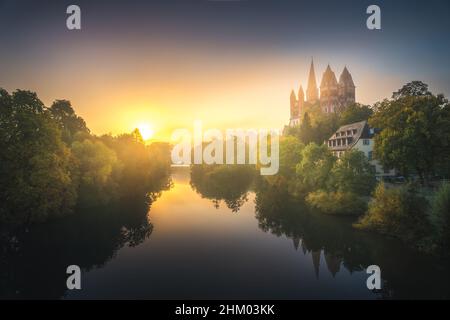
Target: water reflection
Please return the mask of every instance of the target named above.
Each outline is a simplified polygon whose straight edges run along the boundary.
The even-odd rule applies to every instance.
[[[198,298],[233,299],[368,298],[449,298],[449,265],[435,258],[410,250],[398,242],[352,228],[351,220],[310,212],[306,206],[290,197],[282,180],[262,178],[246,170],[234,175],[218,170],[213,174],[195,168],[190,176],[190,171],[177,171],[173,173],[174,185],[170,190],[155,194],[147,202],[142,199],[125,199],[112,206],[81,211],[75,214],[37,226],[29,230],[2,230],[0,244],[0,298],[82,298],[193,299]],[[367,278],[365,270],[371,264],[378,264],[382,269],[383,291],[375,293],[371,292],[364,286]],[[82,291],[66,292],[66,266],[76,264],[83,268]],[[226,203],[217,210],[211,204]]]
[[[191,187],[203,197],[212,200],[215,208],[218,209],[222,200],[225,204],[232,212],[238,212],[244,203],[248,201],[248,193],[256,173],[253,166],[219,165],[212,166],[204,165],[194,165],[191,169]]]
[[[255,207],[256,217],[262,230],[280,236],[284,235],[292,240],[295,250],[301,249],[304,256],[310,253],[316,276],[319,279],[319,271],[322,260],[333,279],[342,267],[351,272],[365,271],[368,266],[374,264],[379,265],[382,271],[383,287],[376,295],[380,298],[448,298],[450,290],[448,284],[450,279],[448,273],[449,267],[448,263],[441,262],[436,258],[423,255],[404,246],[397,241],[352,228],[352,220],[347,218],[322,215],[310,211],[306,205],[291,198],[288,194],[286,185],[280,180],[274,179],[273,181],[259,180],[256,193]]]
[[[25,298],[47,298],[54,299],[62,297],[66,292],[67,266],[75,264],[81,267],[84,273],[103,266],[109,261],[115,257],[117,251],[124,246],[135,247],[149,238],[154,228],[147,215],[152,204],[161,194],[161,190],[149,193],[145,198],[128,198],[107,206],[79,210],[73,214],[33,226],[28,229],[8,230],[2,229],[0,233],[0,299]],[[166,177],[165,182],[161,183],[161,189],[168,189],[170,184]]]

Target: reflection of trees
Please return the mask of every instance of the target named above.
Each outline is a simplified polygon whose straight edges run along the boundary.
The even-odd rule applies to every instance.
[[[354,229],[351,225],[352,221],[347,218],[318,214],[310,211],[306,205],[293,199],[288,194],[286,184],[280,177],[268,181],[261,179],[256,186],[255,213],[261,229],[279,236],[285,236],[291,239],[296,250],[300,248],[305,255],[310,254],[317,278],[319,274],[319,266],[323,262],[333,277],[344,267],[351,272],[363,271],[370,265],[375,264],[381,267],[384,284],[380,296],[386,298],[442,298],[450,296],[450,288],[446,285],[450,279],[448,273],[449,267],[448,263],[441,263],[435,258],[420,254],[407,248],[396,240],[391,240],[381,236]]]
[[[4,227],[0,232],[0,298],[58,298],[63,296],[66,290],[66,267],[72,264],[78,265],[85,271],[105,265],[123,246],[137,246],[149,237],[153,230],[153,226],[148,217],[149,208],[161,193],[159,192],[151,193],[145,198],[131,198],[123,199],[113,204],[96,208],[81,209],[73,214],[60,217],[41,224],[35,225],[28,230],[8,230]],[[165,182],[161,182],[161,189],[170,187],[168,177],[164,177]]]
[[[191,185],[193,189],[203,197],[212,200],[215,208],[219,208],[222,199],[227,207],[233,212],[238,212],[240,208],[248,199],[247,194],[252,184],[254,178],[255,170],[253,166],[234,165],[217,165],[213,166],[199,165],[194,165],[191,169]]]

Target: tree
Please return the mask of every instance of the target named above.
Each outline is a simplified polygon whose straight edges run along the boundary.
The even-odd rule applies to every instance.
[[[60,129],[35,93],[29,91],[17,90],[11,96],[4,90],[0,88],[0,183],[2,187],[0,193],[0,219],[15,223],[22,223],[26,224],[43,220],[51,215],[61,214],[70,210],[74,204],[76,195],[72,182],[71,172],[72,166],[70,151],[62,141]]]
[[[335,164],[331,172],[330,184],[330,188],[333,192],[339,190],[345,192],[351,192],[360,195],[370,195],[376,183],[375,173],[367,158],[362,151],[350,150],[343,155]]]
[[[402,239],[403,241],[412,243],[416,245],[422,241],[429,234],[431,226],[426,213],[427,205],[426,199],[421,196],[413,185],[408,185],[398,188],[387,189],[382,182],[377,187],[374,193],[374,198],[369,204],[368,212],[359,221],[355,226],[359,228],[372,230],[395,237]]]
[[[301,155],[304,145],[300,142],[298,138],[294,136],[286,136],[281,138],[280,143],[280,153],[279,151],[280,165],[279,174],[287,178],[291,178],[295,175],[296,169],[297,164],[301,161]]]
[[[373,110],[368,106],[355,103],[350,105],[346,108],[343,111],[340,115],[340,119],[339,120],[340,126],[357,122],[365,120],[368,120],[373,113]]]
[[[376,182],[374,172],[363,152],[352,150],[345,153],[344,156],[337,160],[328,174],[327,178],[323,177],[323,185],[307,195],[306,200],[308,204],[326,214],[355,215],[363,213],[367,208],[367,201],[361,196],[366,196],[370,194],[374,187]]]
[[[317,144],[322,144],[329,139],[332,134],[338,129],[339,125],[339,113],[322,113],[322,116],[317,119],[313,132],[313,141]]]
[[[310,118],[308,113],[306,112],[304,115],[302,122],[299,129],[299,135],[300,139],[304,144],[308,144],[313,141],[313,132]]]
[[[136,128],[132,131],[131,136],[134,142],[142,144],[144,143],[144,140],[141,134],[141,133],[138,128]]]
[[[396,100],[407,97],[409,97],[416,96],[414,97],[423,96],[432,96],[432,94],[428,89],[428,85],[420,81],[412,81],[412,82],[405,84],[402,88],[397,91],[393,93],[392,98]]]
[[[70,101],[64,100],[56,100],[49,109],[52,116],[59,125],[62,131],[62,137],[64,141],[68,144],[72,143],[75,135],[79,132],[85,133],[89,133],[89,129],[88,129],[84,120],[80,117],[76,115],[71,105]]]
[[[360,197],[356,194],[352,192],[338,191],[334,191],[328,192],[321,190],[309,193],[306,198],[306,202],[312,207],[318,209],[321,213],[333,215],[359,215],[367,210],[367,202]]]
[[[376,105],[376,111],[369,121],[371,126],[383,130],[375,138],[375,153],[377,158],[385,167],[396,168],[402,174],[406,176],[417,172],[423,184],[427,182],[431,174],[436,172],[437,164],[442,162],[443,157],[448,159],[448,154],[450,142],[450,118],[448,110],[448,101],[441,95],[436,96],[427,94],[422,94],[411,96],[405,94],[423,92],[424,88],[418,89],[409,85],[399,90],[401,94],[394,100],[386,100]]]
[[[332,168],[335,161],[335,157],[331,153],[326,145],[322,144],[320,146],[314,143],[311,143],[304,148],[302,154],[302,158],[296,169],[296,179],[298,182],[299,192],[305,192],[314,191],[323,188],[327,183]]]
[[[101,142],[89,139],[82,141],[75,141],[72,146],[72,151],[76,159],[77,167],[77,174],[79,202],[83,206],[92,206],[105,204],[109,202],[117,196],[117,177],[120,170],[120,164],[114,151]]]

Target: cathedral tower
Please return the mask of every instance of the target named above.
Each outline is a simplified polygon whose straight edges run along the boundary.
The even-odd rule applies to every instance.
[[[355,103],[355,86],[351,75],[346,67],[345,67],[339,79],[339,92],[340,104],[342,107],[346,107],[351,104]]]
[[[309,73],[308,84],[306,92],[306,99],[309,103],[313,103],[317,101],[319,97],[318,92],[314,67],[314,63],[312,59],[311,61],[310,69]]]
[[[328,113],[329,112],[335,112],[339,103],[338,89],[338,85],[335,74],[331,69],[329,65],[328,65],[326,70],[323,75],[320,87],[320,103],[323,111]]]

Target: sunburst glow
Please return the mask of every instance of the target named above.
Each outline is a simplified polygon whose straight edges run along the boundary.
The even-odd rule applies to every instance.
[[[155,132],[154,131],[153,127],[150,124],[146,123],[142,123],[137,126],[144,140],[148,140],[152,138],[153,137]]]

